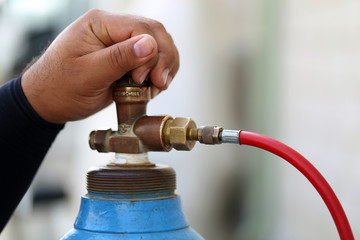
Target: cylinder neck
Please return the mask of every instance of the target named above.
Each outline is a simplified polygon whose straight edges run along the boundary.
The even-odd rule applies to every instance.
[[[88,194],[97,197],[107,198],[126,199],[142,198],[147,199],[166,198],[174,195],[176,187],[176,174],[173,168],[163,165],[156,165],[152,163],[145,164],[109,164],[105,166],[90,169],[87,174],[87,186]]]

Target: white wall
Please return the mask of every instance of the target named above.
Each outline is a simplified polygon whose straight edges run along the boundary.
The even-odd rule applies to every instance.
[[[281,82],[279,91],[280,97],[280,111],[279,120],[281,124],[279,138],[299,151],[315,165],[328,181],[341,201],[350,221],[356,238],[360,236],[360,192],[357,184],[360,180],[358,170],[360,155],[359,145],[360,129],[360,15],[360,3],[354,0],[338,1],[304,1],[292,0],[284,2],[282,10],[281,33],[281,63],[280,68]],[[282,238],[276,239],[338,239],[336,229],[326,208],[320,197],[303,177],[284,163],[280,168],[280,191],[278,197],[281,208],[278,217],[278,229]]]

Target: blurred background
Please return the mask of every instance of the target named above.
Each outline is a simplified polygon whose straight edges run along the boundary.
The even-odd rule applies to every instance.
[[[174,116],[191,116],[200,125],[221,125],[229,129],[244,129],[271,136],[295,148],[312,162],[330,183],[343,205],[353,229],[355,238],[360,237],[360,176],[360,93],[360,2],[355,0],[332,0],[326,1],[292,0],[285,1],[271,0],[175,0],[171,1],[159,0],[73,0],[0,0],[0,82],[3,83],[20,73],[27,63],[35,56],[69,24],[92,7],[115,12],[141,15],[161,21],[172,36],[180,52],[181,67],[169,90],[161,94],[148,105],[148,114],[170,114]],[[284,161],[262,151],[244,147],[222,145],[211,147],[198,144],[192,152],[150,153],[151,161],[172,166],[177,171],[177,193],[181,195],[184,210],[192,227],[208,240],[225,239],[293,240],[338,239],[336,228],[320,196],[300,173]],[[85,120],[67,123],[65,129],[58,135],[29,190],[5,229],[0,236],[1,240],[35,239],[39,240],[58,239],[70,229],[76,217],[82,195],[86,193],[85,178],[87,169],[94,165],[105,164],[113,155],[91,151],[87,142],[89,131],[97,129],[117,128],[115,110],[114,105]]]

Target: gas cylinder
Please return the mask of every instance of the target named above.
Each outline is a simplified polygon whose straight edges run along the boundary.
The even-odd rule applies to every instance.
[[[131,240],[137,239],[148,240],[166,240],[164,239],[198,240],[203,239],[199,234],[190,227],[182,210],[180,197],[175,194],[176,180],[175,171],[170,167],[163,165],[156,165],[151,163],[143,164],[116,164],[112,163],[105,166],[90,169],[87,174],[87,187],[88,193],[82,197],[80,209],[73,228],[60,239],[67,240],[75,239],[78,240],[84,239]]]

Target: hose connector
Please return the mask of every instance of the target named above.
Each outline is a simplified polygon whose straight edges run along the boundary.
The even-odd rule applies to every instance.
[[[198,128],[198,134],[197,138],[199,142],[205,144],[209,145],[220,144],[222,143],[221,136],[222,130],[223,132],[223,127],[215,126],[200,126],[202,127]]]

